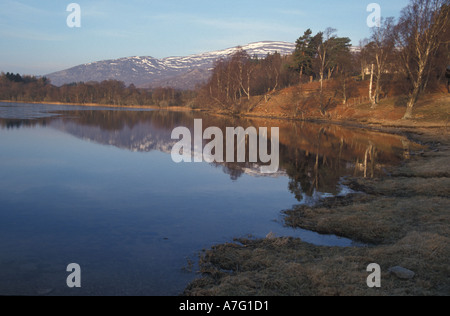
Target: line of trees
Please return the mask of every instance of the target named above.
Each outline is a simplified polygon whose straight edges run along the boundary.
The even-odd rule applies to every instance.
[[[323,32],[315,34],[309,29],[297,40],[295,53],[286,57],[276,53],[261,59],[251,56],[241,49],[228,59],[218,61],[215,65],[211,79],[199,92],[197,102],[201,104],[208,104],[232,112],[250,111],[264,97],[267,101],[274,92],[285,87],[316,81],[319,88],[309,92],[310,97],[305,97],[309,91],[301,91],[298,100],[294,100],[296,112],[300,110],[302,101],[315,105],[322,115],[326,115],[328,109],[340,103],[346,104],[348,99],[353,96],[362,96],[356,87],[358,81],[369,81],[367,95],[373,108],[390,92],[407,95],[405,119],[412,117],[414,107],[420,95],[446,81],[446,72],[449,61],[450,26],[449,21],[449,0],[411,0],[410,4],[402,11],[401,16],[397,22],[392,18],[383,19],[379,28],[373,28],[372,37],[361,42],[358,50],[351,50],[350,38],[337,36],[335,29],[328,28]]]
[[[197,103],[202,104],[206,104],[219,107],[223,110],[240,111],[243,109],[252,110],[250,102],[252,96],[265,96],[266,98],[277,90],[285,87],[293,82],[293,75],[286,66],[290,64],[290,56],[282,56],[278,53],[268,54],[266,58],[260,59],[256,56],[251,56],[245,51],[240,48],[229,58],[216,61],[211,77],[207,84],[200,88],[197,99]]]
[[[329,28],[314,35],[313,31],[309,29],[297,40],[295,52],[290,55],[270,54],[261,59],[240,49],[230,57],[216,62],[209,81],[195,91],[180,91],[170,88],[162,88],[150,90],[136,88],[133,84],[127,87],[123,82],[111,80],[101,82],[77,83],[55,88],[48,79],[9,73],[0,75],[0,99],[15,101],[111,104],[124,106],[135,105],[179,106],[186,105],[218,108],[232,113],[250,111],[264,100],[268,102],[274,93],[286,87],[295,86],[297,92],[287,110],[303,114],[309,111],[318,111],[325,117],[329,109],[340,104],[346,104],[350,98],[366,95],[374,109],[388,93],[407,95],[405,119],[412,118],[414,107],[421,94],[448,80],[448,66],[450,62],[450,0],[410,0],[410,4],[403,9],[399,19],[387,18],[381,21],[380,27],[374,28],[371,37],[362,41],[358,50],[352,50],[349,37],[338,37],[335,29]],[[361,91],[361,86],[368,90]],[[303,84],[311,82],[309,86]]]
[[[395,83],[407,97],[405,119],[413,118],[413,109],[421,94],[433,88],[438,84],[445,81],[446,68],[450,63],[449,47],[450,39],[450,2],[446,0],[412,0],[408,6],[403,9],[399,20],[396,24],[394,18],[388,18],[383,20],[379,28],[375,28],[370,39],[365,41],[360,56],[362,70],[370,68],[369,98],[374,108],[378,103],[385,86]]]
[[[402,12],[401,18],[395,27],[393,34],[395,42],[399,49],[398,54],[403,73],[409,80],[409,90],[407,108],[404,118],[411,118],[413,113],[413,109],[421,93],[425,91],[433,77],[444,78],[446,67],[449,63],[450,23],[450,0],[413,0]]]
[[[338,37],[334,29],[329,28],[324,32],[320,32],[313,36],[313,32],[309,29],[297,40],[295,53],[283,57],[279,53],[269,54],[263,59],[249,56],[246,52],[240,49],[228,59],[216,62],[211,78],[208,82],[199,92],[197,101],[201,104],[208,104],[232,112],[251,111],[255,105],[263,100],[267,102],[276,91],[291,86],[296,86],[300,83],[310,82],[315,80],[320,83],[318,91],[310,91],[317,95],[314,100],[319,106],[320,112],[324,115],[334,100],[337,94],[342,95],[345,101],[350,96],[349,79],[358,70],[354,66],[356,57],[350,52],[350,39],[346,37]],[[339,79],[340,85],[333,85],[333,91],[325,91],[325,80]]]
[[[134,85],[126,86],[123,82],[114,80],[109,80],[101,82],[75,83],[57,87],[51,84],[50,80],[44,77],[40,78],[32,76],[21,76],[20,74],[2,73],[0,76],[0,100],[5,100],[19,102],[55,102],[85,104],[99,104],[125,106],[131,106],[154,105],[163,107],[176,106],[183,106],[196,95],[191,91],[181,91],[170,88],[156,88],[152,90],[136,88]]]

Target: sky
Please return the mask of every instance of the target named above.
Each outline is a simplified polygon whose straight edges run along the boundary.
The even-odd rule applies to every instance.
[[[330,27],[337,29],[337,35],[351,38],[352,44],[357,46],[360,40],[369,37],[371,33],[366,21],[371,12],[367,12],[367,6],[374,1],[380,5],[382,17],[399,17],[401,10],[410,2],[406,0],[280,0],[276,1],[256,0],[111,0],[0,0],[0,71],[34,75],[42,75],[90,62],[134,56],[151,56],[157,58],[176,56],[183,56],[233,47],[259,41],[278,41],[295,42],[309,27],[316,33]],[[81,27],[70,28],[67,24],[67,19],[71,12],[66,11],[68,5],[74,2],[80,5]]]

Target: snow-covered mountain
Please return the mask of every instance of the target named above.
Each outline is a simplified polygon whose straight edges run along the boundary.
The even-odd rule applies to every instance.
[[[77,82],[101,81],[111,79],[122,81],[127,85],[132,84],[138,87],[166,87],[168,86],[181,89],[190,89],[203,82],[209,78],[210,72],[216,60],[229,57],[239,48],[235,47],[233,48],[182,57],[171,57],[160,59],[147,56],[141,57],[132,57],[101,61],[82,65],[58,72],[47,75],[55,85],[59,86],[70,83]],[[269,53],[273,54],[277,52],[283,55],[289,54],[293,52],[296,44],[284,42],[267,42],[261,42],[253,43],[241,47],[251,56],[257,56],[262,59]]]

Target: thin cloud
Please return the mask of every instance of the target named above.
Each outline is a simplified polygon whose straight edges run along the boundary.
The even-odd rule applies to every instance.
[[[3,38],[22,39],[34,41],[60,41],[65,40],[65,37],[58,35],[50,34],[41,32],[26,30],[14,30],[0,29],[0,37]]]
[[[118,30],[110,29],[112,30],[106,29],[97,29],[91,31],[92,33],[93,34],[99,37],[106,38],[104,37],[112,38],[116,38],[114,39],[120,38],[127,39],[131,38],[136,37],[136,33],[123,30]]]
[[[152,19],[159,20],[168,23],[174,23],[195,24],[214,28],[227,31],[239,32],[272,31],[276,30],[278,32],[291,33],[297,31],[290,26],[274,22],[265,22],[259,20],[239,19],[231,19],[209,18],[194,15],[179,13],[173,13],[171,14],[163,14],[151,16]]]
[[[298,10],[277,10],[276,12],[280,14],[287,15],[302,16],[306,16],[306,13],[302,11]]]
[[[5,0],[0,1],[0,15],[1,15],[7,18],[18,19],[37,19],[45,17],[54,16],[56,13],[26,4],[17,1]],[[65,13],[61,13],[58,15],[62,15]]]

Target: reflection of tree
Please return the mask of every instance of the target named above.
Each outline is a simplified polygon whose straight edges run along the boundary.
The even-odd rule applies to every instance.
[[[289,175],[290,179],[288,187],[290,192],[294,194],[297,200],[301,201],[303,197],[303,191],[310,192],[312,186],[310,180],[309,182],[308,162],[307,156],[305,155],[305,159],[300,159],[299,154],[300,150],[295,150],[295,156],[293,164],[287,164],[287,174]]]
[[[340,171],[344,168],[340,168],[340,154],[338,153],[335,159],[322,153],[321,146],[323,139],[327,140],[327,134],[324,127],[320,127],[316,132],[315,138],[312,137],[314,152],[304,151],[298,148],[295,149],[293,155],[289,155],[285,157],[283,166],[286,170],[290,178],[288,187],[291,193],[293,193],[298,201],[303,201],[304,195],[311,196],[318,191],[329,191],[334,192],[341,176]],[[298,135],[301,137],[304,135]]]
[[[354,165],[354,169],[353,176],[358,176],[359,173],[362,173],[364,178],[368,178],[368,174],[370,171],[370,178],[374,178],[376,170],[377,164],[377,148],[370,141],[369,144],[366,149],[364,154],[364,158],[363,158],[360,163],[360,158],[361,157],[357,156],[356,161]]]
[[[400,152],[404,148],[404,144],[397,136],[372,134],[363,131],[351,130],[340,127],[301,123],[292,123],[280,133],[286,138],[281,139],[280,150],[280,159],[281,169],[285,170],[290,179],[289,189],[298,200],[302,200],[304,195],[311,196],[316,192],[336,193],[338,184],[342,176],[347,175],[374,177],[380,170],[380,164],[399,161],[400,157],[393,149],[399,146]],[[82,125],[93,126],[99,126],[104,130],[120,131],[126,126],[132,129],[139,124],[145,124],[163,131],[167,138],[166,143],[170,142],[170,132],[174,127],[183,126],[192,128],[194,118],[203,118],[203,129],[213,126],[221,128],[224,134],[226,127],[234,127],[241,126],[245,128],[252,126],[258,128],[258,122],[234,118],[217,117],[201,114],[161,111],[142,112],[138,111],[95,111],[77,111],[77,122]],[[259,169],[259,164],[247,163],[225,163],[215,164],[222,167],[224,173],[228,174],[232,180],[236,180],[246,173],[257,174]],[[380,154],[384,161],[377,161]],[[267,120],[262,126],[267,127]]]
[[[281,146],[281,153],[282,168],[286,170],[290,180],[288,187],[297,200],[301,201],[307,196],[313,196],[315,192],[330,193],[337,193],[339,183],[341,178],[349,175],[373,178],[382,172],[382,168],[385,164],[398,162],[402,157],[404,145],[400,139],[392,135],[385,135],[379,138],[377,134],[349,130],[339,127],[304,125],[299,125],[293,128],[295,132],[284,144],[288,143],[292,146]]]
[[[288,190],[301,202],[305,196],[313,196],[314,192],[337,193],[339,183],[342,177],[351,175],[365,177],[376,177],[385,165],[397,163],[408,156],[411,143],[401,136],[370,132],[331,125],[323,125],[301,122],[262,120],[255,119],[249,120],[208,115],[202,113],[158,111],[130,111],[87,109],[80,110],[58,111],[61,117],[55,117],[30,120],[10,120],[0,119],[0,127],[5,128],[17,128],[40,125],[47,125],[80,138],[92,140],[99,143],[111,145],[124,149],[141,151],[158,150],[169,153],[174,142],[171,138],[171,132],[176,127],[184,126],[192,129],[195,117],[203,119],[203,128],[218,127],[225,133],[226,127],[241,127],[245,129],[251,126],[256,128],[276,126],[280,128],[280,172],[289,176]],[[258,175],[260,163],[236,163],[216,163],[232,180],[236,180],[245,174]]]
[[[155,111],[128,111],[106,110],[95,110],[83,110],[71,111],[70,114],[76,117],[78,124],[82,125],[99,127],[103,130],[118,131],[122,130],[126,126],[130,128],[142,123],[166,130],[172,129],[175,126],[190,126],[193,122],[193,117],[181,112]],[[73,121],[73,117],[65,119],[69,121]]]
[[[230,175],[230,179],[234,181],[238,180],[244,173],[244,171],[242,167],[242,163],[228,163],[224,165],[222,169],[224,173]]]
[[[323,127],[322,129],[321,127],[318,134],[317,146],[316,157],[314,168],[314,181],[312,186],[317,190],[319,189],[319,159],[320,149],[321,137],[324,131]],[[325,166],[326,160],[326,156],[324,156],[323,159],[323,163]]]
[[[15,119],[0,119],[0,126],[1,128],[12,129],[16,128],[19,129],[25,127],[33,127],[39,125],[44,127],[48,125],[47,124],[48,119],[44,119],[31,120]]]
[[[376,159],[376,151],[374,146],[372,145],[374,144],[370,144],[367,149],[365,153],[364,166],[364,178],[367,178],[367,174],[368,168],[370,168],[371,176],[372,179],[374,176],[375,167]],[[368,159],[370,159],[370,167],[368,164]]]

